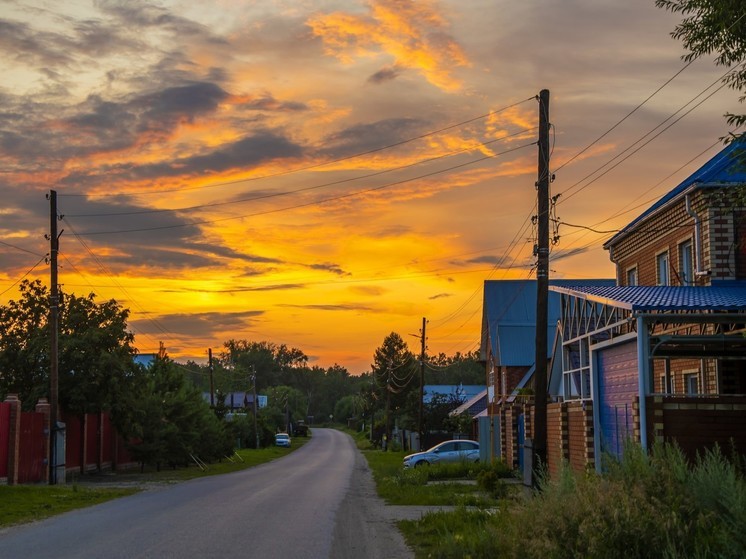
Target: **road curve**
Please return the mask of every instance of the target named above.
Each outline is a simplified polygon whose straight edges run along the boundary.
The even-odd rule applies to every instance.
[[[0,531],[0,558],[28,557],[65,559],[172,558],[265,558],[322,559],[330,556],[336,513],[347,492],[358,452],[349,436],[334,430],[314,429],[312,439],[301,448],[281,459],[236,473],[192,480],[160,490],[145,492],[45,520]]]

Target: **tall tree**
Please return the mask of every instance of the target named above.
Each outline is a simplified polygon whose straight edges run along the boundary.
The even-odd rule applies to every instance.
[[[683,58],[688,61],[703,55],[716,53],[716,65],[733,68],[722,80],[731,88],[741,92],[740,102],[744,102],[746,98],[746,56],[746,2],[742,0],[655,0],[656,6],[684,16],[682,22],[676,26],[671,35],[675,38],[681,40],[684,46],[690,52]],[[729,114],[725,115],[729,124],[736,128],[746,124],[746,114]],[[743,132],[736,132],[733,137],[743,137]]]
[[[398,416],[398,412],[406,402],[406,394],[417,385],[411,381],[417,376],[416,361],[413,354],[408,348],[406,343],[399,334],[393,332],[384,338],[382,345],[375,350],[373,363],[370,368],[376,384],[381,392],[381,400],[384,405],[385,436],[390,440],[392,419]]]
[[[60,403],[64,409],[79,414],[106,410],[115,405],[123,391],[127,390],[133,375],[133,336],[127,329],[128,311],[113,300],[97,302],[94,296],[80,297],[70,294],[62,297],[59,316],[59,347]],[[21,297],[0,307],[0,395],[16,391],[26,407],[33,407],[39,397],[48,394],[49,353],[48,304],[49,293],[46,287],[39,280],[22,282],[20,286]]]

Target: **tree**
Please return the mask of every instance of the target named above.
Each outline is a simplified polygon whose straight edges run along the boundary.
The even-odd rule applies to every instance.
[[[716,53],[716,65],[734,68],[722,79],[729,87],[741,92],[740,102],[746,101],[746,63],[746,3],[742,0],[655,0],[656,6],[684,16],[682,22],[674,28],[672,36],[681,41],[689,53],[684,56],[685,60],[689,61],[706,54]],[[730,114],[726,115],[728,124],[736,128],[746,124],[746,114]],[[744,132],[731,134],[735,138],[742,137]]]
[[[148,369],[140,371],[136,390],[130,393],[126,402],[128,411],[118,416],[117,428],[130,441],[129,448],[134,458],[142,464],[155,464],[159,470],[162,462],[172,466],[189,464],[193,455],[207,461],[222,457],[232,451],[232,441],[224,424],[212,411],[202,397],[201,391],[190,383],[181,369],[167,357],[157,359]]]
[[[385,406],[384,412],[385,434],[390,440],[391,430],[391,422],[392,416],[398,416],[398,411],[405,403],[407,393],[415,387],[416,383],[411,383],[417,372],[416,360],[406,344],[399,334],[393,332],[384,338],[382,345],[374,351],[374,361],[371,367],[372,373],[377,386],[381,392],[381,399]]]
[[[92,293],[85,298],[70,294],[61,297],[59,313],[59,346],[60,404],[65,410],[79,414],[103,411],[114,408],[124,392],[128,390],[134,374],[133,349],[133,336],[127,329],[128,311],[113,300],[98,303]],[[39,280],[21,282],[19,301],[12,300],[0,309],[0,396],[12,392],[18,393],[27,408],[32,408],[40,397],[48,394],[49,357],[48,290]]]

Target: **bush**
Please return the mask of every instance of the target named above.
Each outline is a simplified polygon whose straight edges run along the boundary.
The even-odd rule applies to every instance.
[[[746,482],[736,466],[727,460],[717,448],[702,455],[691,465],[677,447],[668,445],[655,446],[648,455],[639,446],[628,445],[621,461],[607,463],[607,474],[600,476],[593,472],[577,474],[564,467],[556,478],[544,480],[532,498],[508,503],[494,515],[470,517],[483,523],[477,538],[470,531],[459,532],[465,516],[459,512],[448,529],[447,515],[437,518],[438,530],[449,535],[444,541],[461,542],[461,546],[441,546],[432,557],[487,556],[546,559],[576,557],[599,558],[701,558],[710,557],[727,558],[746,557]],[[500,482],[496,471],[485,469],[478,476],[479,483],[492,489]],[[427,517],[422,524],[423,533],[434,528]],[[530,528],[531,538],[525,537]]]

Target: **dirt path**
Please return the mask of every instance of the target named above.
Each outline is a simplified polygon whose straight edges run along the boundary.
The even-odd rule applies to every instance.
[[[360,559],[412,559],[415,555],[406,545],[402,536],[395,524],[396,518],[390,513],[389,509],[377,495],[371,472],[365,459],[360,452],[357,452],[352,476],[347,494],[338,510],[330,557],[334,559],[348,559],[352,557]]]

